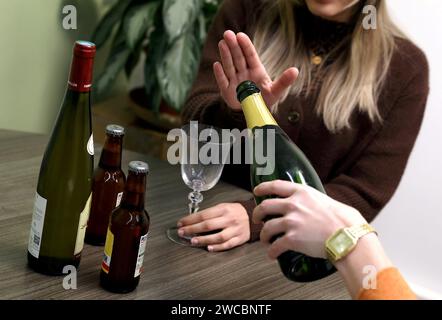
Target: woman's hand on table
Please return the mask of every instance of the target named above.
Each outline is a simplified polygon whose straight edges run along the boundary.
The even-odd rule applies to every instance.
[[[229,30],[224,33],[224,37],[218,44],[221,62],[215,62],[213,66],[214,73],[221,95],[229,107],[235,110],[241,110],[241,106],[237,99],[236,90],[237,86],[242,82],[246,80],[254,81],[258,85],[262,92],[263,97],[269,107],[277,103],[295,81],[299,73],[297,69],[292,67],[285,70],[279,78],[273,81],[267,72],[261,61],[251,40],[246,34],[242,33],[237,34]]]
[[[265,223],[260,236],[262,242],[268,244],[273,237],[282,235],[271,244],[268,250],[269,257],[275,259],[286,250],[293,250],[313,257],[326,258],[325,241],[339,229],[367,222],[356,209],[334,200],[326,195],[310,187],[286,181],[277,180],[263,183],[255,188],[254,193],[258,196],[278,196],[278,198],[264,200],[260,205],[255,208],[253,215],[254,222],[263,221],[267,215],[281,215],[281,217],[272,219]]]
[[[181,237],[186,236],[192,236],[192,245],[200,247],[207,247],[208,251],[224,251],[240,245],[246,242],[250,239],[250,233],[249,218],[245,208],[240,203],[223,203],[187,216],[178,221],[178,233]],[[201,234],[214,231],[219,231],[219,232],[207,235],[201,235]]]

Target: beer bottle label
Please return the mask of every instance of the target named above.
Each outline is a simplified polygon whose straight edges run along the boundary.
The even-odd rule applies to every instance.
[[[28,250],[30,254],[36,258],[39,258],[39,254],[41,245],[43,229],[46,210],[47,200],[36,193],[31,227],[28,245]]]
[[[104,255],[102,265],[102,269],[105,273],[109,273],[110,266],[112,253],[114,240],[114,236],[110,229],[111,228],[108,228],[105,245],[104,250]]]
[[[116,205],[115,207],[119,207],[120,206],[123,195],[123,192],[121,192],[117,194]]]
[[[139,248],[138,253],[134,277],[138,277],[142,272],[144,259],[144,255],[146,247],[148,232],[147,234],[141,237],[140,240]]]

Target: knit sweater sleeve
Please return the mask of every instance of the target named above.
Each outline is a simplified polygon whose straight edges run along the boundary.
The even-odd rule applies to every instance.
[[[378,131],[358,159],[347,172],[342,173],[325,185],[327,194],[335,199],[358,209],[365,218],[369,221],[373,220],[377,214],[392,197],[401,179],[422,123],[429,89],[429,75],[428,64],[424,54],[418,48],[410,58],[407,71],[409,75],[401,89],[399,97],[390,109]],[[402,68],[406,67],[402,63]]]
[[[416,297],[402,276],[397,268],[392,267],[381,270],[376,277],[376,282],[374,288],[366,289],[362,289],[359,293],[357,299],[360,300],[416,300]]]

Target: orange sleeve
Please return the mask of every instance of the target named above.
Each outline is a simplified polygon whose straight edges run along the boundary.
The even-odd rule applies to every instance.
[[[415,294],[413,293],[403,277],[402,276],[397,268],[392,267],[381,270],[377,275],[376,282],[376,289],[362,289],[358,296],[358,300],[415,300],[416,298]]]

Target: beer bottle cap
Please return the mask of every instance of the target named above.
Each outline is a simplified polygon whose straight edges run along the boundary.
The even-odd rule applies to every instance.
[[[140,161],[133,161],[129,163],[129,172],[137,173],[138,174],[147,174],[149,171],[149,167],[147,163]]]
[[[106,133],[113,136],[118,137],[124,136],[125,132],[124,128],[118,125],[111,124],[106,127]]]

